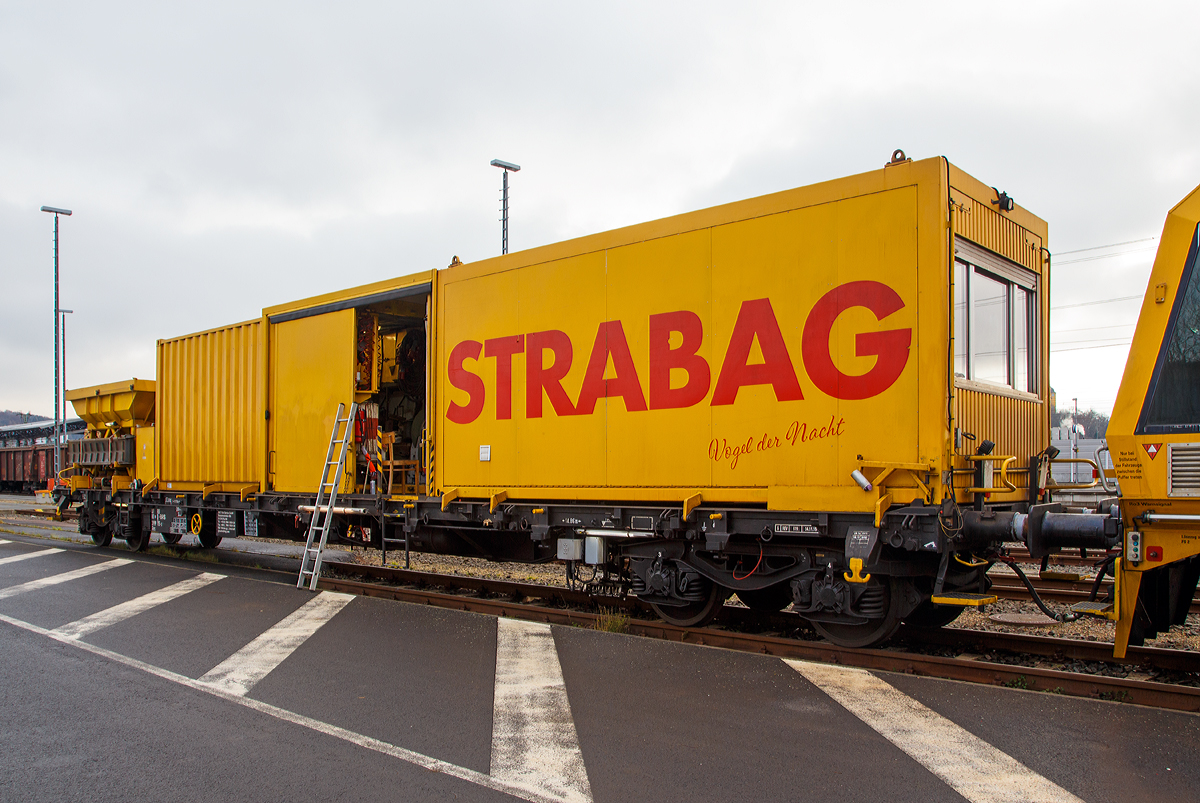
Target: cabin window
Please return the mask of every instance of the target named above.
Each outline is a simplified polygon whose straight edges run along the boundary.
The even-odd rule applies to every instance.
[[[1180,291],[1169,319],[1140,423],[1139,432],[1147,434],[1200,431],[1200,325],[1200,281],[1196,271],[1197,253],[1200,243],[1200,226],[1193,238],[1181,277]]]
[[[962,258],[961,249],[954,268],[954,368],[956,377],[1008,387],[1015,390],[1036,393],[1035,349],[1030,346],[1035,343],[1035,281],[1032,275],[1025,277],[1012,265],[1004,274],[988,269],[997,265],[982,266]],[[989,262],[999,262],[997,257]]]

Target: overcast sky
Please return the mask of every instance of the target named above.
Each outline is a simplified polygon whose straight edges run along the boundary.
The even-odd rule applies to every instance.
[[[73,387],[155,374],[154,340],[255,317],[267,305],[499,252],[497,157],[523,165],[512,181],[511,251],[880,167],[896,147],[917,158],[942,155],[1050,222],[1051,248],[1058,253],[1158,236],[1167,210],[1200,182],[1200,62],[1196,56],[1200,3],[939,3],[418,3],[52,3],[3,0],[0,17],[0,407],[53,414],[52,217],[38,211],[43,203],[75,210],[61,225],[62,306],[68,309],[68,384]],[[1055,351],[1050,375],[1060,401],[1108,411],[1115,397],[1139,301],[1068,306],[1144,293],[1155,242],[1060,257],[1053,287]]]

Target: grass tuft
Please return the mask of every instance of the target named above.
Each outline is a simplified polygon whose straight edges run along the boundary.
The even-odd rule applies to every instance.
[[[615,609],[610,609],[601,607],[598,617],[592,627],[594,630],[606,632],[619,633],[627,633],[630,619],[628,615],[622,613]]]
[[[183,552],[183,556],[186,560],[198,562],[211,563],[219,563],[217,556],[210,551],[194,550],[188,550]]]

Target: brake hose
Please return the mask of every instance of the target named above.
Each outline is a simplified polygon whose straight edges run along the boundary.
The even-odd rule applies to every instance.
[[[1120,555],[1111,555],[1100,561],[1097,565],[1098,572],[1090,591],[1088,600],[1094,602],[1096,599],[1101,586],[1101,582],[1107,572],[1110,570],[1113,563]]]
[[[1006,555],[999,558],[1003,562],[1010,567],[1025,586],[1031,595],[1033,601],[1045,615],[1061,623],[1070,623],[1078,619],[1082,616],[1078,613],[1058,614],[1050,610],[1042,600],[1034,587],[1025,574],[1011,557]]]

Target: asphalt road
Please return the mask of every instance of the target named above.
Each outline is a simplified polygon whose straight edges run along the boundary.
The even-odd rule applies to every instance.
[[[0,550],[0,788],[1,800],[303,800],[762,801],[787,800],[888,801],[1200,801],[1200,717],[1117,704],[810,664],[608,633],[519,622],[389,601],[296,590],[287,576],[242,567],[175,561],[29,537],[6,525]]]

